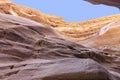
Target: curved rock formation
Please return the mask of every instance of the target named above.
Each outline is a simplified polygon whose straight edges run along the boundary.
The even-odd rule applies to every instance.
[[[103,4],[116,7],[120,8],[120,1],[118,0],[84,0],[90,2],[94,4]]]
[[[113,49],[113,51],[117,51],[120,52],[119,47],[120,49],[120,36],[119,38],[120,30],[120,21],[117,21],[113,22],[107,25],[100,29],[100,31],[95,35],[94,36],[94,37],[88,39],[84,41],[83,41],[86,46],[88,47],[88,46],[101,49],[104,50],[108,49],[112,51]]]
[[[15,3],[9,2],[8,4],[8,2],[3,0],[3,1],[0,2],[0,6],[1,10],[0,8],[0,13],[11,14],[11,15],[20,16],[31,19],[33,20],[41,23],[48,26],[52,26],[55,27],[63,23],[65,21],[60,17],[54,16],[45,14],[34,9],[33,9],[26,7],[14,4]]]
[[[73,26],[65,27],[56,27],[55,29],[67,39],[68,39],[75,42],[83,41],[87,39],[89,39],[93,37],[98,33],[100,32],[98,31],[102,30],[100,29],[107,25],[116,21],[119,21],[120,19],[120,14],[116,14],[118,15],[105,16],[105,17],[95,19],[82,22],[81,22],[75,24],[79,24],[74,27]],[[71,25],[73,24],[75,23],[71,23]]]
[[[72,22],[65,22],[62,18],[54,16],[44,14],[36,10],[21,6],[17,5],[13,3],[8,0],[1,0],[0,5],[0,13],[4,13],[5,14],[0,14],[0,80],[90,80],[88,79],[95,80],[120,80],[120,68],[119,70],[120,64],[119,52],[115,52],[117,53],[117,55],[113,55],[114,51],[103,51],[85,47],[79,44],[74,43],[74,42],[79,42],[83,41],[84,46],[86,41],[88,47],[89,46],[95,48],[103,46],[107,44],[109,45],[119,44],[119,38],[117,37],[119,34],[119,24],[113,23],[114,22],[119,20],[120,19],[119,14],[117,15],[110,16],[101,18],[78,23]],[[111,39],[110,38],[111,34],[114,39],[109,42],[106,42]],[[75,41],[71,42],[62,38],[61,37],[61,36],[72,41]],[[100,62],[105,68],[104,68],[99,64],[96,62]],[[105,26],[108,24],[110,23],[109,27]],[[98,43],[101,41],[100,46]],[[96,43],[92,44],[88,42]],[[114,43],[112,44],[111,42],[114,41]],[[112,27],[117,26],[114,28]],[[18,17],[21,16],[23,17]],[[29,19],[24,19],[27,18]]]
[[[59,35],[51,28],[50,27],[46,27],[36,22],[23,18],[16,16],[8,15],[4,14],[0,14],[0,80],[50,80],[59,80],[57,79],[64,80],[72,80],[70,79],[79,80],[87,79],[98,80],[100,79],[105,80],[112,80],[113,78],[109,72],[96,62],[92,60],[95,60],[99,62],[103,62],[106,61],[108,57],[102,52],[88,48],[86,48],[80,45],[63,39],[59,37]]]
[[[77,42],[78,41],[87,39],[91,37],[93,37],[94,34],[98,32],[101,28],[108,24],[117,19],[118,20],[120,19],[120,15],[118,14],[119,15],[114,15],[110,16],[97,19],[87,21],[83,22],[66,22],[60,17],[55,16],[51,15],[48,15],[34,9],[33,9],[26,7],[17,5],[13,3],[2,3],[0,6],[1,9],[0,10],[1,13],[10,14],[16,16],[20,16],[31,19],[32,20],[36,21],[44,25],[54,27],[54,29],[58,31],[61,35],[62,36],[65,38],[70,40],[73,41]]]

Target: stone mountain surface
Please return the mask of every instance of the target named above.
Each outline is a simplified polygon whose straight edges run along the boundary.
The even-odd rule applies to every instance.
[[[51,15],[45,14],[37,10],[33,9],[23,6],[17,5],[13,3],[8,0],[5,0],[7,1],[1,3],[0,6],[0,13],[3,13],[12,15],[19,16],[23,17],[28,18],[35,21],[47,26],[54,27],[55,30],[61,34],[61,36],[72,41],[76,41],[75,42],[86,39],[90,38],[101,29],[101,28],[110,23],[113,21],[119,20],[120,18],[120,14],[109,16],[107,16],[105,17],[92,20],[90,20],[82,22],[66,22],[60,17],[55,16]]]
[[[92,48],[92,46],[96,48],[100,48],[103,49],[108,48],[112,50],[112,49],[115,50],[119,51],[120,45],[120,37],[117,36],[120,34],[120,21],[116,21],[114,22],[113,22],[107,25],[102,28],[101,28],[99,32],[95,34],[93,38],[87,39],[89,40],[87,44],[91,46]]]
[[[0,80],[90,80],[88,79],[95,80],[113,80],[117,78],[99,64],[92,60],[95,60],[99,62],[106,62],[107,55],[100,51],[88,48],[83,47],[83,46],[63,39],[59,37],[59,35],[52,28],[48,27],[46,27],[36,22],[23,18],[11,15],[4,14],[0,14]]]
[[[45,14],[34,9],[14,4],[9,0],[0,0],[0,56],[0,80],[120,80],[120,50],[119,52],[120,44],[120,39],[119,37],[120,29],[119,25],[120,21],[120,14],[105,17],[92,20],[90,20],[83,22],[66,22],[60,17]]]
[[[118,0],[84,0],[90,2],[97,5],[98,4],[103,4],[111,6],[118,7],[120,10],[120,1]]]

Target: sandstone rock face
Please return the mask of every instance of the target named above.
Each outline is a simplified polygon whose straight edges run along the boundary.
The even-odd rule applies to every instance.
[[[0,0],[0,4],[7,3],[11,3],[11,1],[9,0]]]
[[[101,49],[106,49],[104,48],[119,51],[120,46],[120,42],[118,41],[120,41],[120,37],[118,37],[120,33],[120,21],[115,21],[113,22],[112,22],[109,24],[101,28],[96,34],[97,35],[93,35],[95,36],[93,37],[89,39],[88,38],[88,43],[84,42],[87,44],[92,47],[98,48]]]
[[[73,26],[67,27],[57,27],[55,28],[60,34],[64,36],[64,38],[68,39],[75,42],[83,41],[94,37],[97,33],[98,34],[101,29],[105,26],[112,23],[120,20],[120,14],[116,14],[118,15],[105,16],[105,17],[95,19],[82,22],[76,23],[80,25],[76,25],[74,28]],[[72,23],[71,24],[72,26]]]
[[[68,58],[64,58],[66,59],[49,60],[40,59],[26,60],[26,61],[13,64],[1,66],[1,70],[2,69],[0,74],[1,76],[1,80],[114,80],[110,74],[100,65],[92,60],[88,59],[82,59]]]
[[[112,80],[113,78],[109,72],[96,62],[90,59],[93,59],[101,62],[105,61],[107,56],[101,52],[97,50],[96,51],[89,48],[86,48],[78,44],[60,38],[56,31],[55,32],[52,28],[46,27],[36,22],[23,18],[15,16],[3,14],[0,14],[0,80],[84,80],[82,79],[88,80],[86,79],[98,80],[102,79],[103,80]],[[91,58],[89,59],[86,58]]]
[[[105,17],[92,20],[90,20],[82,22],[65,22],[61,17],[45,14],[37,10],[33,9],[23,6],[17,5],[11,2],[12,3],[5,3],[5,2],[0,4],[0,13],[8,14],[16,16],[21,16],[35,21],[47,26],[52,27],[60,33],[62,37],[70,40],[76,42],[83,40],[85,40],[89,38],[93,37],[94,34],[98,33],[101,28],[115,20],[119,20],[120,18],[120,14],[116,15],[107,16]]]
[[[118,0],[104,0],[106,1],[102,0],[84,0],[90,2],[94,4],[103,4],[116,7],[120,8],[120,1]]]
[[[44,14],[36,10],[21,6],[17,5],[13,3],[9,2],[9,0],[1,0],[0,3],[0,13],[4,13],[4,14],[0,14],[0,80],[90,80],[88,79],[95,80],[120,80],[120,64],[119,51],[110,51],[112,50],[115,44],[118,50],[119,50],[119,46],[118,48],[119,42],[119,24],[120,14],[101,18],[78,23],[72,22],[64,22],[64,20],[60,17],[49,15]],[[77,42],[86,46],[89,47],[100,49],[104,47],[105,46],[111,46],[111,49],[106,51],[107,50],[98,50],[84,47],[84,46],[74,43],[75,42]],[[70,40],[74,42],[71,42],[60,37],[63,37]],[[96,62],[100,62],[105,68],[104,68],[99,64]],[[25,18],[17,17],[20,16],[25,17]],[[113,39],[110,38],[113,37]]]

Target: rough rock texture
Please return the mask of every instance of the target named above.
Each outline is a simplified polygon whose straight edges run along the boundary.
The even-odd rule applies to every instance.
[[[119,22],[120,18],[120,14],[116,14],[118,15],[105,16],[105,17],[95,19],[82,22],[76,23],[79,24],[74,27],[73,26],[65,27],[57,27],[55,28],[60,34],[64,36],[64,38],[68,39],[75,42],[83,41],[87,39],[93,38],[96,34],[98,34],[101,29],[107,25],[115,22]],[[71,25],[73,24],[75,23],[71,23]]]
[[[20,48],[21,50],[26,46],[27,48],[34,51],[34,53],[38,52],[39,53],[45,52],[44,55],[48,55],[49,56],[48,54],[50,54],[51,58],[53,58],[51,55],[53,55],[57,56],[57,55],[62,57],[66,56],[71,57],[79,55],[83,55],[84,58],[87,57],[95,58],[95,56],[95,54],[97,59],[97,54],[99,56],[101,56],[101,57],[98,57],[103,59],[99,59],[97,60],[103,60],[104,58],[102,58],[102,54],[102,51],[101,54],[100,54],[93,49],[93,50],[74,43],[61,38],[59,36],[52,28],[41,25],[40,24],[33,21],[15,16],[8,15],[2,14],[0,14],[0,29],[1,27],[0,33],[1,45],[2,43],[1,48],[2,46],[4,47],[0,49],[2,49],[3,53],[5,49],[6,54],[8,52],[12,49],[12,45],[13,47],[13,49],[18,50],[19,53]],[[84,56],[82,53],[86,53],[86,56]],[[36,54],[38,57],[38,55],[42,55],[44,54]],[[7,45],[9,46],[8,48],[3,46],[5,46],[7,46]],[[94,56],[93,56],[89,54],[93,54]],[[17,45],[14,46],[14,44],[15,44]],[[18,46],[19,48],[15,47]],[[14,55],[13,51],[12,54]],[[16,56],[20,56],[20,53],[19,55]],[[30,52],[29,50],[27,51],[29,52]],[[24,53],[23,53],[24,55],[26,54]],[[7,49],[8,51],[6,51]],[[26,51],[28,50],[24,50]],[[25,44],[27,45],[24,45]],[[53,53],[55,54],[52,54]],[[63,54],[60,54],[61,53]]]
[[[40,59],[29,60],[22,62],[17,63],[4,66],[1,66],[0,68],[2,69],[0,74],[1,76],[1,80],[113,80],[112,76],[100,65],[92,60],[88,59],[83,59],[67,58],[69,59],[65,58],[67,59],[48,60],[44,60]]]
[[[110,55],[110,56],[114,57],[114,58],[113,62],[112,60],[110,64],[106,65],[108,67],[112,70],[113,70],[120,73],[120,67],[119,69],[120,65],[120,36],[119,38],[120,30],[120,21],[116,21],[114,22],[113,22],[107,25],[100,29],[100,31],[98,32],[92,37],[86,40],[80,42],[80,44],[82,44],[87,47],[93,47],[104,51],[105,52],[109,53]],[[117,75],[116,73],[115,75]],[[110,66],[112,67],[109,67]]]
[[[53,27],[56,30],[61,34],[61,36],[72,41],[78,42],[76,41],[78,41],[87,39],[93,37],[94,34],[98,32],[101,28],[110,23],[113,21],[118,20],[120,19],[120,14],[116,15],[113,15],[105,17],[92,20],[90,20],[83,22],[65,22],[61,17],[45,14],[37,10],[33,9],[23,6],[17,5],[11,2],[7,3],[6,2],[2,2],[0,5],[0,13],[10,14],[16,16],[20,16],[31,19],[32,20],[36,21],[44,25]]]
[[[116,7],[120,8],[120,1],[118,0],[84,0],[90,2],[94,4],[103,4]]]
[[[101,79],[106,80],[112,80],[111,74],[101,66],[93,60],[87,59],[88,58],[94,59],[94,60],[102,62],[106,61],[107,56],[102,52],[88,48],[86,48],[80,45],[63,39],[59,37],[59,36],[52,28],[46,27],[36,22],[23,18],[15,16],[3,14],[0,14],[0,80],[50,80],[84,80],[82,79],[88,80],[86,79],[99,80]]]
[[[0,13],[11,14],[11,15],[20,16],[31,19],[33,20],[41,23],[48,26],[52,26],[55,27],[62,24],[63,22],[64,24],[64,20],[60,17],[55,16],[51,15],[45,14],[37,10],[22,6],[14,4],[14,3],[6,1],[2,0],[4,1],[0,1]]]
[[[96,35],[95,34],[93,38],[88,39],[88,40],[92,40],[87,43],[88,44],[93,47],[98,48],[102,48],[100,49],[105,48],[103,49],[108,48],[110,49],[113,50],[111,49],[115,50],[120,51],[119,49],[120,47],[120,37],[117,36],[120,34],[120,21],[117,21],[113,22],[107,25],[100,29],[100,30]]]
[[[1,4],[6,3],[11,3],[11,0],[0,0],[0,4],[3,3]]]
[[[120,38],[118,37],[120,32],[119,31],[119,26],[120,14],[101,18],[78,23],[72,22],[65,22],[62,18],[50,15],[44,14],[36,10],[21,6],[17,5],[13,3],[8,0],[1,0],[0,3],[0,13],[4,13],[5,14],[0,14],[0,80],[90,80],[88,79],[95,80],[120,80],[120,57],[119,44]],[[93,47],[102,50],[91,49],[75,43],[73,43],[77,42],[84,45],[88,47]],[[72,42],[66,40],[60,37],[63,37],[70,40],[74,42]],[[96,62],[100,62],[105,68],[104,68],[99,64]],[[21,16],[26,18],[17,17]],[[4,15],[6,14],[11,14],[9,15]],[[50,26],[52,27],[54,28],[50,28]],[[60,34],[56,33],[59,32]],[[110,38],[113,37],[113,39]],[[29,19],[24,19],[27,18]],[[32,20],[27,20],[30,19]],[[33,20],[35,21],[30,21]],[[33,22],[36,21],[38,22]],[[112,48],[114,47],[115,49]]]

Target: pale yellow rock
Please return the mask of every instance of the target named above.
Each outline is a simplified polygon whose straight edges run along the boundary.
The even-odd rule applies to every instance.
[[[0,0],[0,4],[3,3],[11,3],[11,1],[9,0]]]

